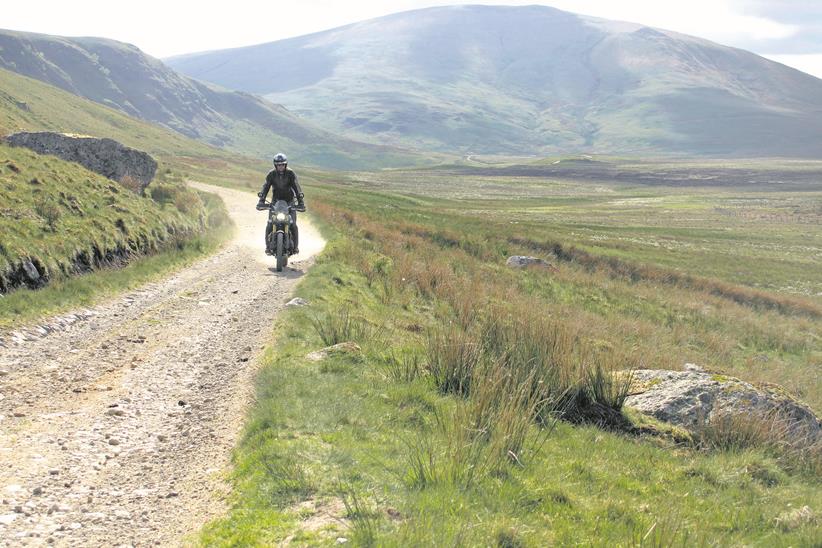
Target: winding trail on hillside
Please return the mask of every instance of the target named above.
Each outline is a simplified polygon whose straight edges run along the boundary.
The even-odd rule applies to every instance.
[[[300,219],[302,253],[281,274],[274,271],[273,258],[265,256],[262,245],[265,214],[254,209],[256,195],[192,182],[194,187],[221,195],[238,227],[235,238],[219,252],[159,282],[152,283],[96,307],[44,321],[43,325],[16,332],[0,332],[0,546],[55,544],[61,546],[179,545],[190,541],[203,524],[225,512],[228,488],[225,480],[231,451],[237,439],[252,393],[252,381],[262,347],[271,334],[272,321],[290,299],[294,287],[325,243],[304,216]]]

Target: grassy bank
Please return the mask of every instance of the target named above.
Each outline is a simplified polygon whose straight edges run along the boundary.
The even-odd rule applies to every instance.
[[[121,185],[56,157],[38,155],[30,151],[0,145],[0,193],[3,198],[3,214],[0,218],[0,292],[0,324],[7,326],[71,307],[90,303],[93,299],[136,284],[212,250],[225,238],[230,222],[221,200],[189,189],[172,170],[163,171],[149,187],[145,196],[139,196]],[[130,263],[132,268],[116,270]],[[93,275],[77,276],[99,271]]]
[[[215,251],[229,239],[233,229],[226,225],[209,230],[203,234],[176,243],[172,246],[152,254],[134,258],[125,266],[117,268],[105,268],[81,275],[55,281],[41,289],[21,289],[0,298],[0,328],[7,329],[32,323],[40,318],[57,314],[81,307],[91,306],[103,299],[137,287],[151,281],[159,279]]]
[[[609,374],[613,370],[650,365],[678,367],[688,360],[731,369],[752,350],[783,358],[788,380],[799,384],[812,378],[818,349],[812,336],[819,319],[790,308],[763,308],[760,303],[711,294],[710,290],[622,278],[569,260],[551,270],[514,271],[503,266],[505,256],[523,248],[499,235],[507,223],[456,210],[446,219],[429,198],[376,192],[340,193],[338,187],[312,187],[312,207],[337,234],[298,290],[312,305],[288,312],[278,324],[259,379],[256,402],[235,458],[232,512],[206,528],[199,540],[208,545],[332,544],[342,536],[361,546],[466,545],[537,546],[556,544],[613,545],[813,545],[819,535],[819,458],[813,454],[788,455],[765,445],[730,444],[711,450],[700,448],[685,436],[649,434],[660,425],[641,430],[620,412],[624,387]],[[316,362],[305,358],[313,350],[349,340],[360,346]],[[776,380],[781,370],[753,362],[759,374]],[[818,406],[818,389],[806,384],[805,395]]]
[[[0,253],[0,291],[6,293],[19,287],[40,287],[49,281],[108,264],[126,261],[130,254],[153,252],[199,233],[205,225],[205,206],[196,194],[186,192],[182,185],[160,180],[149,192],[149,196],[139,196],[121,185],[87,170],[76,164],[48,156],[42,156],[27,150],[0,145],[0,171],[4,209],[0,224],[2,239]]]

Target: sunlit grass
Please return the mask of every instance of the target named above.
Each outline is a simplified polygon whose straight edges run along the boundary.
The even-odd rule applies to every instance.
[[[337,233],[299,290],[312,303],[308,310],[293,311],[278,332],[275,354],[260,379],[258,402],[239,452],[233,511],[203,534],[204,544],[237,542],[239,531],[257,531],[269,543],[292,537],[307,545],[321,545],[343,535],[365,545],[553,545],[812,544],[820,526],[813,514],[791,510],[819,505],[818,475],[807,447],[785,446],[774,430],[752,425],[743,432],[718,423],[697,437],[620,410],[630,375],[612,373],[639,367],[679,368],[688,361],[755,381],[778,382],[818,408],[819,302],[812,297],[753,288],[735,279],[640,262],[629,244],[618,259],[605,248],[580,245],[575,228],[512,225],[503,220],[514,204],[487,216],[449,202],[447,216],[424,196],[339,192],[337,187],[316,185],[313,211]],[[312,489],[309,500],[339,498],[341,484],[349,502],[337,525],[324,532],[305,532],[293,498],[261,502],[262,482],[253,472],[265,454],[299,463]],[[358,340],[363,353],[338,355],[319,365],[303,361],[309,350],[348,338]],[[554,268],[513,270],[503,266],[506,256],[518,253],[541,254]],[[550,248],[535,249],[516,237],[581,251],[565,261]],[[675,243],[688,234],[674,231],[665,236]],[[661,258],[669,251],[654,247]]]

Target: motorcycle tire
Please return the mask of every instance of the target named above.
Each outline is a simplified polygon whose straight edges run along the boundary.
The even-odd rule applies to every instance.
[[[279,273],[282,271],[287,262],[287,258],[284,243],[284,236],[282,232],[278,232],[276,235],[276,269]]]

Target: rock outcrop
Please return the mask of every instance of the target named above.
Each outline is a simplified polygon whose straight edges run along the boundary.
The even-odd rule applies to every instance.
[[[141,194],[154,177],[158,163],[148,154],[125,146],[111,139],[80,136],[49,132],[22,132],[7,136],[5,139],[10,145],[28,148],[40,154],[48,154],[57,156],[65,160],[78,163],[88,169],[120,183],[137,193]]]
[[[513,268],[523,268],[531,266],[536,266],[545,268],[551,270],[556,270],[556,268],[551,264],[543,259],[529,256],[511,256],[506,260],[506,265]]]
[[[359,345],[353,342],[344,342],[306,354],[306,359],[313,362],[321,361],[333,355],[358,354],[362,351]]]
[[[793,398],[776,385],[756,386],[734,377],[714,374],[690,365],[686,371],[652,370],[634,370],[630,396],[625,400],[625,406],[634,408],[657,419],[683,428],[693,433],[714,418],[739,415],[755,417],[778,417],[797,437],[801,436],[813,441],[822,437],[822,425],[811,409]]]

